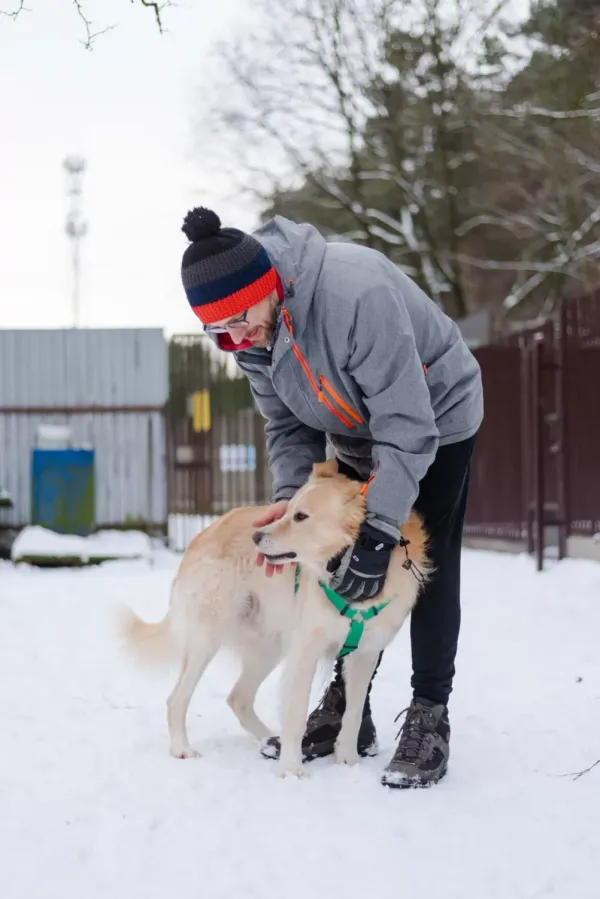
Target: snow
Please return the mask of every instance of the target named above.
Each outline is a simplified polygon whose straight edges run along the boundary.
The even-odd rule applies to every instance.
[[[351,899],[443,896],[447,899],[596,899],[598,892],[600,765],[578,779],[568,775],[591,766],[600,756],[600,564],[566,559],[538,575],[530,558],[473,551],[464,552],[464,612],[458,671],[449,713],[453,730],[450,770],[444,781],[427,791],[389,791],[379,784],[380,771],[394,749],[394,717],[409,701],[408,627],[386,653],[375,682],[373,704],[381,745],[380,755],[353,768],[339,768],[329,759],[311,763],[303,780],[278,780],[273,762],[262,759],[253,740],[242,732],[224,701],[236,674],[231,659],[216,659],[198,688],[190,710],[189,735],[204,757],[183,762],[168,756],[164,704],[177,672],[143,673],[121,654],[112,630],[118,603],[127,602],[150,619],[162,617],[178,557],[163,550],[142,561],[112,562],[84,570],[42,570],[0,562],[0,773],[1,891],[3,899],[172,899],[178,895],[210,899],[289,899],[341,896]],[[276,725],[280,679],[277,671],[260,691],[259,712]]]
[[[12,546],[11,557],[13,561],[47,558],[78,558],[84,561],[98,559],[147,558],[151,552],[151,539],[145,534],[138,531],[123,531],[111,530],[101,531],[84,537],[70,534],[60,534],[40,526],[26,526],[17,536]]]

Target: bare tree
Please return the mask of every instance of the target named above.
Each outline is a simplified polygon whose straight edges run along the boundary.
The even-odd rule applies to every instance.
[[[268,201],[277,187],[299,186],[307,178],[325,197],[346,209],[368,236],[370,224],[362,206],[361,157],[366,120],[376,111],[367,89],[383,66],[385,42],[389,39],[394,16],[407,5],[405,0],[293,0],[285,5],[272,0],[263,0],[257,29],[217,48],[219,72],[229,75],[213,95],[208,115],[202,121],[203,141],[208,127],[214,136],[208,154],[219,144],[221,161],[224,148],[229,152],[233,171],[237,174],[236,188],[250,191],[255,197]],[[340,185],[340,174],[350,172],[345,188]]]
[[[549,311],[564,289],[598,280],[600,252],[600,120],[597,70],[600,53],[596,32],[577,32],[573,47],[557,52],[523,23],[510,35],[502,22],[507,0],[295,0],[286,4],[263,0],[257,28],[218,48],[220,92],[211,94],[211,110],[203,120],[199,158],[205,169],[217,157],[220,170],[229,165],[233,190],[250,192],[268,214],[277,212],[310,218],[328,234],[353,239],[382,250],[412,275],[447,312],[457,319],[485,305],[502,317],[522,311]]]
[[[586,19],[574,25],[571,13],[565,21],[560,0],[553,6],[546,4],[545,19],[536,19],[537,12],[523,30],[536,39],[535,50],[525,67],[513,78],[507,89],[481,112],[493,144],[493,154],[503,188],[487,206],[489,223],[517,237],[516,258],[462,258],[467,265],[491,271],[514,271],[515,279],[503,302],[504,313],[532,303],[537,311],[550,312],[565,290],[580,291],[597,283],[600,270],[600,102],[599,79],[600,37],[596,25],[588,29]],[[552,11],[558,18],[559,28],[548,17]],[[562,42],[558,48],[552,41]],[[541,33],[540,22],[546,25]]]
[[[490,33],[506,2],[475,3],[471,0],[424,0],[416,5],[405,0],[298,0],[286,5],[264,0],[258,29],[218,48],[219,75],[228,74],[202,123],[202,164],[209,164],[217,142],[220,167],[228,152],[236,190],[248,191],[270,208],[276,198],[297,190],[324,212],[337,234],[383,250],[421,282],[431,296],[458,318],[468,313],[459,231],[466,214],[460,194],[468,172],[473,170],[475,146],[470,120],[475,106],[469,100],[471,75],[460,61],[468,47],[481,42],[481,32]],[[206,143],[207,127],[212,130],[213,144]]]
[[[388,62],[393,63],[393,72],[385,75],[373,86],[380,113],[369,129],[368,142],[372,167],[363,173],[363,178],[382,182],[395,207],[372,209],[371,214],[385,230],[385,237],[391,244],[398,242],[430,295],[454,317],[464,317],[472,309],[468,297],[468,280],[459,257],[465,238],[461,231],[463,221],[470,215],[472,188],[479,176],[482,156],[478,130],[476,92],[485,76],[487,45],[479,50],[483,33],[489,38],[498,30],[499,16],[506,2],[474,3],[469,0],[424,0],[416,7],[411,7],[411,18],[393,33],[388,49]]]

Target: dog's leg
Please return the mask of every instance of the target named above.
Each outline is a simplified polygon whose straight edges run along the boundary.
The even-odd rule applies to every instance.
[[[343,670],[345,688],[346,706],[342,721],[341,729],[336,742],[335,751],[336,759],[339,764],[356,764],[359,760],[357,748],[358,735],[362,718],[362,712],[368,689],[369,683],[378,660],[379,652],[355,652],[346,657]]]
[[[238,679],[227,699],[228,704],[240,722],[241,726],[260,741],[268,738],[272,733],[257,715],[254,708],[255,699],[259,687],[276,666],[280,657],[279,643],[275,640],[255,643],[251,646],[252,652],[247,652],[242,658],[242,670]]]
[[[301,631],[296,633],[289,652],[284,680],[282,712],[281,748],[278,771],[280,777],[289,775],[302,776],[304,772],[302,757],[302,739],[305,731],[311,687],[313,682],[319,657],[323,654],[324,648],[317,644],[314,633],[303,635]]]
[[[167,718],[171,744],[170,749],[171,754],[178,758],[191,758],[196,757],[200,754],[190,746],[186,729],[186,718],[188,707],[196,687],[202,675],[215,654],[218,647],[208,644],[191,645],[187,649],[179,677],[167,701]]]

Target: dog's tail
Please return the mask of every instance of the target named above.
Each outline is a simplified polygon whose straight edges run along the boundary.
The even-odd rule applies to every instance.
[[[154,622],[145,622],[134,613],[129,607],[121,609],[119,628],[124,650],[138,662],[147,667],[155,667],[171,663],[178,655],[178,642],[173,631],[172,612],[172,607],[162,621]]]

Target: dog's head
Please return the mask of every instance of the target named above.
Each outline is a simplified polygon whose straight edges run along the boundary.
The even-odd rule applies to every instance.
[[[329,559],[354,542],[361,523],[365,515],[365,499],[361,492],[361,484],[338,473],[337,463],[333,460],[315,464],[310,478],[289,503],[284,517],[254,533],[253,538],[258,549],[269,561],[277,564],[296,561],[321,572]]]

